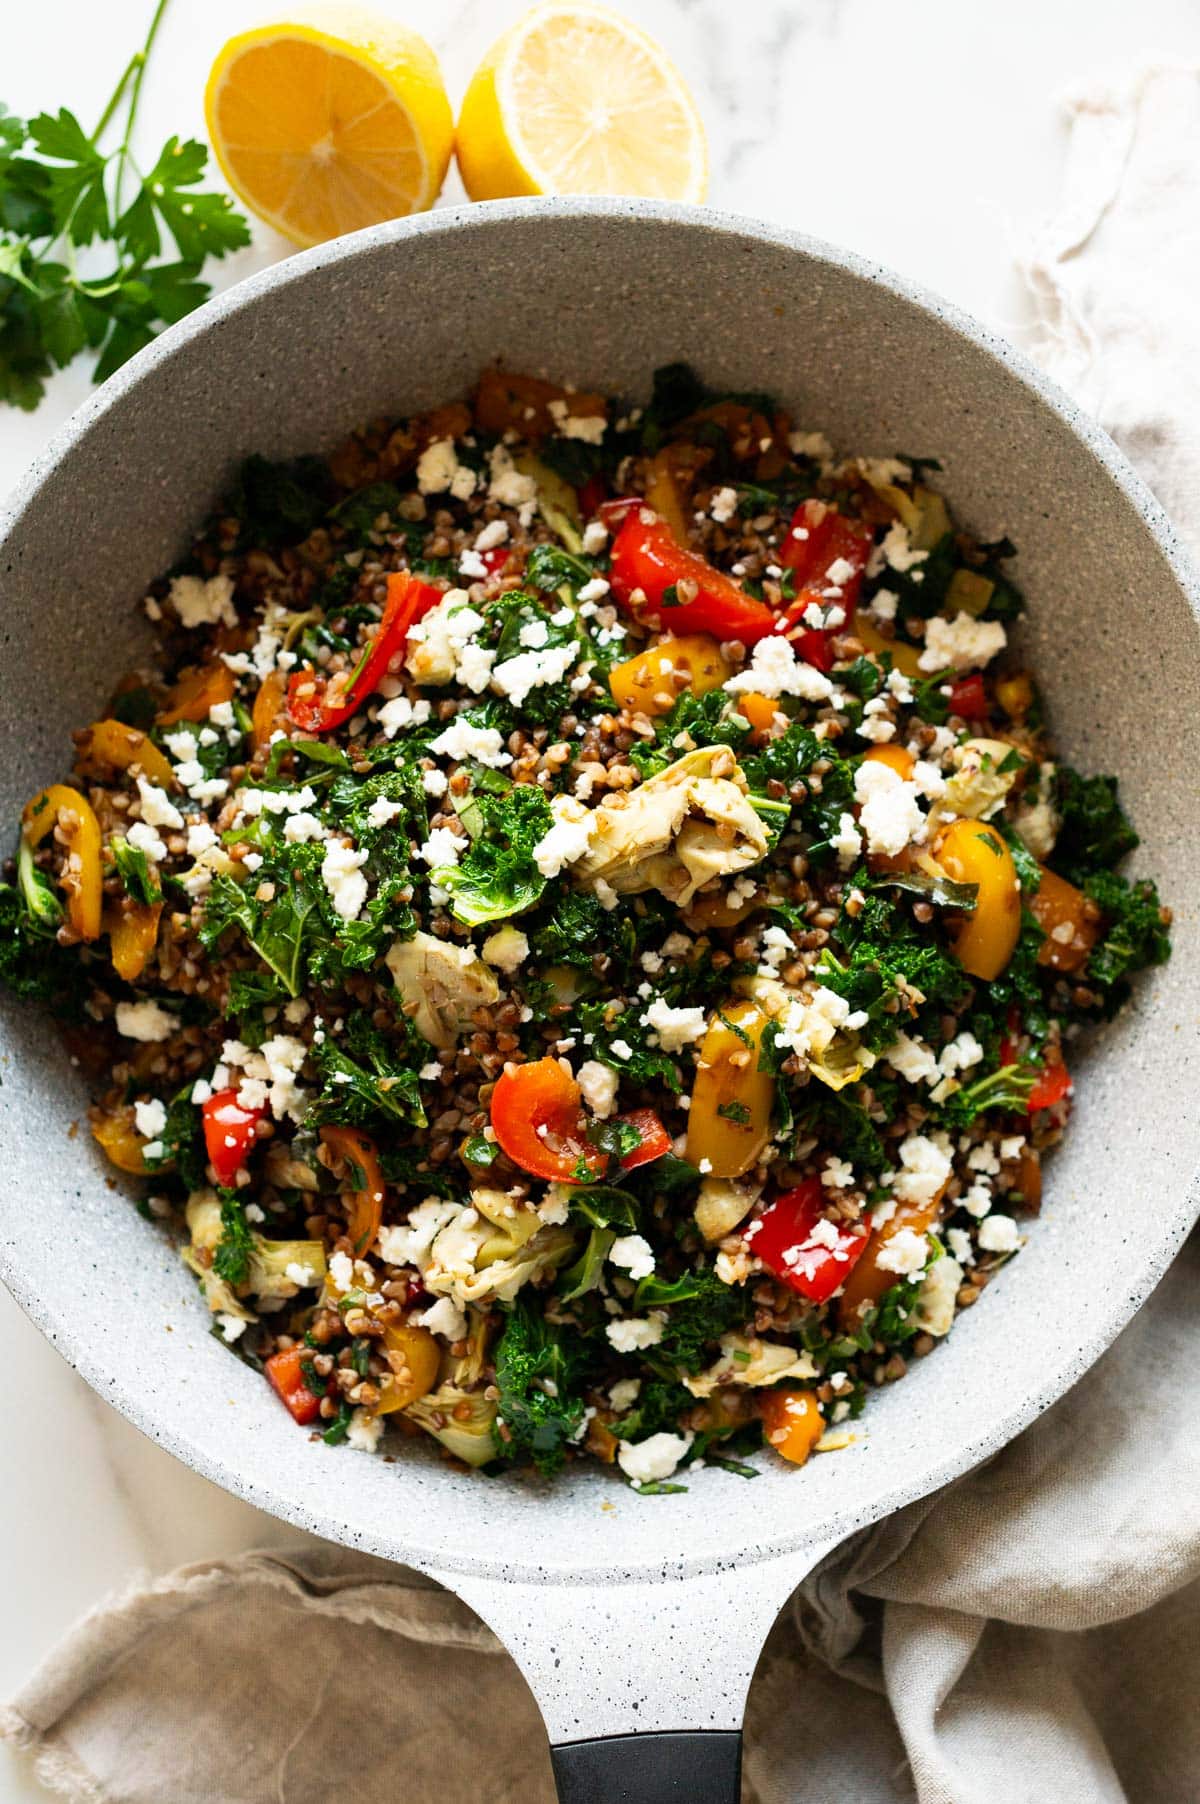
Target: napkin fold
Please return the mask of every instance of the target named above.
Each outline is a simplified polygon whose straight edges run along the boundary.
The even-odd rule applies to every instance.
[[[984,1467],[842,1544],[801,1589],[770,1635],[747,1710],[745,1796],[749,1804],[1121,1804],[1192,1804],[1200,1782],[1200,1407],[1190,1383],[1200,1357],[1200,1243],[1194,1240],[1115,1346],[1063,1400]],[[469,1608],[419,1574],[332,1546],[190,1566],[101,1607],[74,1629],[0,1716],[0,1733],[33,1750],[50,1789],[86,1804],[325,1804],[334,1793],[362,1804],[552,1804],[554,1794],[541,1719],[519,1671]],[[1086,89],[1069,100],[1070,141],[1062,202],[1022,255],[1034,317],[1033,353],[1123,444],[1194,548],[1200,544],[1200,70],[1156,67],[1120,87]]]

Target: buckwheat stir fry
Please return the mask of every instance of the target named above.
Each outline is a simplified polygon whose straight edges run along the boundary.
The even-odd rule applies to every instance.
[[[219,1333],[315,1436],[374,1449],[388,1423],[477,1468],[603,1460],[643,1491],[665,1491],[700,1461],[753,1477],[743,1456],[764,1441],[791,1463],[842,1444],[869,1391],[930,1352],[1020,1246],[1041,1198],[1041,1162],[1069,1117],[1071,1038],[1122,1003],[1133,971],[1166,960],[1168,916],[1152,884],[1115,873],[1135,841],[1110,777],[1083,778],[1053,761],[1033,680],[1005,650],[1022,600],[1003,571],[1011,546],[978,544],[956,527],[923,458],[844,458],[761,396],[714,396],[673,365],[642,410],[497,371],[484,374],[472,402],[364,429],[326,460],[252,461],[184,559],[145,599],[161,640],[157,662],[122,680],[103,717],[76,734],[74,775],[30,800],[0,907],[0,974],[57,1014],[98,1092],[91,1129],[112,1163],[141,1180],[145,1210],[187,1229],[184,1253]]]

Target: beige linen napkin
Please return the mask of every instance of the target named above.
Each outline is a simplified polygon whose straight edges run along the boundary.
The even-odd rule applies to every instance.
[[[765,1804],[1193,1804],[1200,1787],[1200,1411],[1190,1382],[1200,1360],[1200,1241],[1192,1244],[1116,1346],[1066,1398],[987,1466],[843,1545],[804,1586],[773,1631],[751,1694],[747,1721],[746,1798]],[[553,1792],[541,1720],[522,1679],[491,1633],[456,1599],[407,1570],[333,1547],[192,1566],[99,1609],[67,1637],[0,1719],[0,1732],[36,1750],[46,1783],[85,1804],[322,1804],[335,1794],[362,1804],[551,1804]],[[1200,77],[1187,70],[1149,71],[1122,93],[1085,93],[1072,102],[1072,147],[1063,207],[1039,236],[1025,263],[1040,324],[1039,355],[1123,440],[1194,545],[1200,542],[1200,312],[1196,306],[1200,185]]]

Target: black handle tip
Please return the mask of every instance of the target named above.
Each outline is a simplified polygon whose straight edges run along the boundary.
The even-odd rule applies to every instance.
[[[550,1748],[560,1804],[739,1804],[742,1738],[739,1731],[683,1731],[624,1735],[563,1744]]]

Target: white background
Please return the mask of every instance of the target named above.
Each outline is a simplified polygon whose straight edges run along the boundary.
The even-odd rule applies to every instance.
[[[939,290],[1001,330],[1019,336],[1024,312],[1013,256],[1057,189],[1064,142],[1059,100],[1065,89],[1099,75],[1119,82],[1147,60],[1200,61],[1200,6],[1184,0],[923,0],[919,7],[861,0],[626,0],[622,9],[664,42],[691,83],[710,133],[712,203],[789,224],[855,249]],[[0,1464],[0,1697],[11,1695],[64,1629],[96,1601],[142,1572],[298,1537],[180,1467],[91,1396],[0,1290],[0,1328],[8,1403]],[[21,115],[68,105],[91,129],[125,61],[144,36],[150,0],[10,0],[4,11],[0,98]],[[172,0],[145,87],[140,142],[151,155],[169,133],[203,136],[202,91],[210,60],[225,37],[272,14],[255,0]],[[428,35],[439,55],[453,104],[496,34],[524,9],[523,0],[375,0]],[[83,363],[59,376],[36,415],[0,408],[0,494],[89,390]],[[287,247],[260,229],[253,247],[213,269],[222,286],[282,255]],[[46,1799],[22,1760],[0,1750],[0,1804]],[[452,177],[446,199],[462,196]]]

